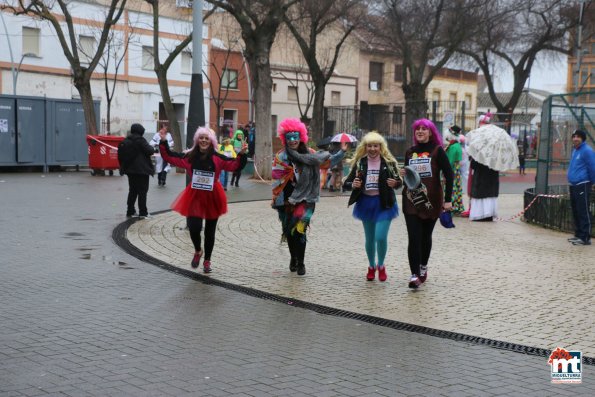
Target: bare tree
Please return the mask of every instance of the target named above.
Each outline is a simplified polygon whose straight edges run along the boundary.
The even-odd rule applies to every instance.
[[[306,67],[302,69],[299,65],[291,68],[293,70],[279,70],[275,72],[275,75],[280,77],[289,83],[289,85],[295,89],[296,94],[296,98],[299,114],[300,112],[300,120],[311,126],[310,117],[308,115],[311,107],[312,107],[314,100],[315,89],[313,81],[309,81],[303,76],[309,76],[309,72]],[[306,93],[305,98],[300,96],[301,87],[305,88]]]
[[[216,121],[220,120],[222,114],[222,110],[229,96],[230,88],[235,87],[239,88],[239,83],[247,79],[246,71],[246,66],[243,55],[244,51],[238,30],[221,20],[217,26],[211,25],[210,29],[216,37],[211,38],[211,52],[208,63],[208,70],[203,70],[203,75],[207,80],[210,90],[212,99],[215,106],[216,117]],[[238,56],[242,58],[242,61],[238,68],[236,60]],[[248,100],[253,100],[250,92]],[[250,113],[248,122],[253,117]],[[231,72],[236,71],[235,77]],[[220,126],[220,134],[223,126]]]
[[[265,179],[271,179],[272,134],[271,117],[271,97],[272,83],[270,61],[270,51],[278,29],[288,8],[299,0],[255,0],[251,1],[239,0],[205,0],[210,4],[227,12],[237,21],[245,46],[245,51],[244,55],[249,67],[254,89],[255,109],[257,132],[255,154],[255,169]]]
[[[107,103],[106,107],[107,111],[106,120],[106,133],[111,134],[111,108],[112,102],[115,92],[120,67],[127,54],[128,46],[133,35],[129,29],[122,34],[112,30],[107,39],[105,51],[98,64],[102,72]],[[85,49],[81,49],[83,52]]]
[[[17,15],[25,14],[32,15],[49,22],[55,31],[65,56],[71,66],[73,83],[80,95],[85,117],[86,127],[89,134],[97,134],[97,126],[90,81],[93,73],[103,54],[109,35],[110,29],[119,21],[128,0],[106,0],[106,11],[105,20],[100,24],[101,30],[95,51],[90,58],[86,56],[81,59],[79,48],[77,29],[70,10],[70,0],[55,0],[51,2],[43,0],[13,0],[13,6],[6,7]]]
[[[447,64],[461,45],[476,33],[482,19],[489,17],[484,6],[492,0],[382,0],[371,10],[367,29],[371,34],[369,39],[375,47],[379,47],[402,61],[402,88],[406,103],[406,122],[409,126],[417,118],[426,117],[428,108],[426,100],[426,89],[438,71]],[[411,131],[407,128],[407,142],[411,142]]]
[[[356,27],[354,21],[360,20],[359,16],[353,15],[355,11],[362,11],[361,6],[368,2],[361,0],[302,0],[293,6],[284,16],[284,21],[297,42],[307,64],[311,75],[314,87],[314,99],[312,117],[309,125],[315,139],[321,138],[323,134],[324,120],[324,110],[325,88],[334,71],[341,49],[347,38]],[[326,40],[321,40],[322,36]]]
[[[500,121],[504,121],[517,105],[537,56],[545,52],[569,53],[567,42],[567,32],[577,24],[578,13],[575,15],[574,1],[566,0],[527,0],[520,2],[509,0],[495,0],[489,6],[488,12],[491,16],[485,22],[483,27],[472,39],[460,47],[458,51],[474,60],[483,72],[490,97],[496,108]],[[494,83],[495,73],[503,69],[512,70],[513,90],[506,103],[498,97]]]
[[[173,105],[169,91],[169,85],[167,79],[167,72],[172,63],[176,58],[188,45],[192,40],[192,31],[179,43],[172,49],[168,51],[169,53],[164,62],[161,64],[159,53],[160,46],[159,33],[159,0],[144,0],[152,6],[153,26],[153,52],[154,70],[157,76],[159,86],[166,115],[174,143],[174,150],[180,152],[182,149],[182,138],[176,113]]]

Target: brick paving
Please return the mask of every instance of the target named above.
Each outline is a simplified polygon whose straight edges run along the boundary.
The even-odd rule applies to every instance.
[[[591,366],[585,366],[582,385],[551,385],[548,366],[544,358],[377,326],[356,320],[324,315],[205,284],[156,267],[124,253],[111,239],[112,230],[123,220],[127,185],[124,177],[90,177],[87,173],[0,174],[0,192],[4,202],[0,217],[2,249],[0,288],[0,396],[398,396],[595,395],[595,379]],[[366,306],[375,300],[379,307],[385,297],[399,299],[404,313],[425,300],[439,301],[433,294],[455,294],[448,287],[450,277],[445,265],[436,266],[426,290],[403,295],[402,258],[391,246],[391,263],[395,263],[388,284],[362,283],[360,240],[355,248],[335,248],[334,252],[353,251],[352,261],[325,263],[311,256],[318,233],[333,225],[349,227],[355,238],[362,235],[356,223],[352,224],[346,208],[337,204],[337,217],[325,220],[333,211],[324,207],[345,198],[324,198],[314,219],[307,276],[302,279],[285,275],[286,259],[276,269],[260,276],[252,269],[244,271],[247,280],[268,280],[271,287],[281,283],[297,293],[312,290],[324,278],[323,267],[342,264],[345,273],[335,281],[351,283],[354,292],[366,287]],[[271,209],[258,210],[262,202],[230,204],[230,213],[222,219],[215,261],[217,269],[212,276],[231,281],[233,269],[245,265],[241,258],[256,255],[229,244],[230,262],[220,258],[222,242],[242,235],[254,242],[267,241],[277,244],[279,225],[271,220]],[[165,210],[183,185],[183,177],[171,175],[165,190],[150,186],[149,211]],[[245,181],[235,198],[251,199],[262,193],[262,186]],[[171,213],[164,213],[151,220],[133,224],[140,230],[154,221],[156,233]],[[277,245],[278,251],[265,251],[271,262],[285,251]],[[394,224],[390,237],[403,236],[402,225]],[[258,229],[247,222],[263,210]],[[186,244],[183,233],[169,235],[175,243]],[[474,298],[480,302],[489,285],[484,279],[484,289]],[[164,236],[154,239],[154,250],[164,244]],[[329,278],[321,287],[337,290]],[[584,284],[594,281],[584,268]],[[579,341],[590,338],[593,330],[586,330]],[[559,337],[560,343],[569,346],[569,338]],[[590,294],[579,300],[588,304]],[[568,314],[579,312],[571,307]]]

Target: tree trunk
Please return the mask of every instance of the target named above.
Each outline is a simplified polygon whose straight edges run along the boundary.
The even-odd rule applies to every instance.
[[[82,77],[74,77],[74,84],[80,95],[85,118],[86,128],[87,134],[92,135],[97,135],[97,127],[95,111],[92,94],[91,87],[89,80]]]
[[[407,146],[413,143],[413,132],[411,128],[414,121],[418,119],[427,117],[428,106],[426,100],[425,89],[423,85],[419,83],[410,83],[402,86],[405,98],[406,106],[406,146]]]
[[[312,118],[310,122],[310,130],[312,134],[312,139],[318,142],[324,135],[324,111],[325,89],[325,85],[324,81],[315,81],[315,91],[312,115]]]
[[[164,107],[169,126],[169,131],[171,134],[174,141],[174,151],[181,152],[183,147],[182,142],[182,138],[175,110],[171,101],[167,80],[167,71],[162,68],[156,71]]]
[[[108,94],[106,97],[107,103],[107,107],[106,105],[107,110],[106,129],[106,133],[109,135],[111,135],[111,105],[112,99]]]
[[[250,62],[250,68],[253,76],[255,91],[255,118],[256,126],[255,149],[254,163],[255,175],[267,180],[271,180],[272,156],[272,128],[277,126],[271,126],[271,106],[272,100],[271,95],[272,85],[272,81],[269,60],[269,52],[256,55],[256,60]]]

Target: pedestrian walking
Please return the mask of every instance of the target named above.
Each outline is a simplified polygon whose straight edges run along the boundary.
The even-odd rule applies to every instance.
[[[306,232],[319,199],[320,189],[320,168],[323,163],[330,160],[332,164],[342,159],[345,153],[346,146],[341,150],[331,157],[330,153],[326,151],[315,152],[307,147],[308,138],[306,126],[298,119],[289,118],[282,121],[278,127],[278,135],[283,147],[274,157],[272,168],[272,207],[277,210],[282,226],[282,240],[287,242],[291,258],[289,268],[291,272],[295,272],[299,275],[305,275],[306,271],[304,261],[307,242]]]
[[[463,158],[463,152],[462,147],[459,141],[459,136],[462,129],[456,125],[454,125],[449,128],[449,133],[447,134],[448,140],[448,145],[446,149],[446,153],[454,175],[452,199],[452,212],[455,214],[462,214],[465,210],[463,201],[462,174],[461,165]]]
[[[236,153],[241,150],[242,147],[247,144],[244,131],[242,129],[238,129],[234,134],[233,138],[231,141],[233,148]],[[239,187],[239,181],[243,167],[243,166],[236,169],[232,174],[231,182],[231,186]]]
[[[388,248],[388,234],[392,220],[398,216],[398,207],[395,192],[402,184],[396,160],[390,152],[384,138],[376,132],[369,132],[362,139],[355,151],[354,157],[351,161],[351,169],[343,184],[344,190],[352,190],[347,206],[354,204],[353,216],[362,221],[365,239],[365,249],[368,261],[366,280],[373,281],[378,270],[378,280],[384,282],[387,278],[385,259]]]
[[[204,220],[204,256],[203,269],[204,273],[210,273],[212,269],[211,264],[211,257],[215,242],[215,235],[218,218],[227,212],[227,199],[219,178],[222,170],[233,171],[246,161],[246,144],[240,151],[235,159],[230,158],[217,152],[218,143],[215,132],[205,127],[199,127],[193,138],[194,146],[185,153],[176,153],[171,151],[167,142],[165,133],[161,133],[160,151],[165,160],[177,167],[184,168],[192,180],[171,205],[172,209],[186,217],[190,235],[195,251],[191,264],[191,268],[198,268],[203,252],[201,242],[201,233]]]
[[[404,166],[409,167],[419,175],[421,185],[426,189],[427,201],[417,200],[413,192],[406,185],[403,189],[403,212],[406,223],[408,235],[408,257],[411,274],[408,286],[415,289],[427,280],[428,272],[428,264],[432,247],[432,235],[435,224],[442,211],[450,211],[452,206],[453,172],[446,154],[442,146],[442,138],[434,124],[429,119],[419,119],[412,124],[414,145],[405,152]],[[440,172],[444,176],[445,186],[442,186]],[[403,178],[407,170],[401,169],[400,173]]]
[[[220,146],[219,147],[218,152],[224,155],[229,158],[236,158],[237,156],[236,152],[233,145],[231,143],[231,138],[223,138]],[[227,191],[227,189],[229,178],[229,172],[225,170],[222,170],[220,176],[220,181],[223,187],[224,191]],[[233,186],[233,181],[232,184]]]
[[[573,132],[572,137],[573,148],[570,162],[567,174],[568,179],[572,212],[575,226],[575,231],[574,236],[568,240],[574,245],[591,245],[591,233],[592,223],[590,211],[590,196],[592,188],[595,183],[595,152],[586,142],[586,131],[578,129]]]
[[[141,124],[136,123],[131,125],[130,133],[118,147],[118,157],[122,174],[126,174],[128,179],[129,189],[127,200],[127,207],[126,216],[129,217],[136,215],[135,205],[138,197],[139,217],[143,219],[149,217],[147,206],[147,198],[149,187],[149,176],[154,175],[154,169],[151,158],[154,153],[154,149],[143,137],[145,129]]]
[[[158,178],[158,186],[164,187],[166,185],[166,181],[167,173],[172,169],[168,162],[164,161],[162,156],[159,153],[159,143],[162,130],[166,132],[166,138],[168,142],[169,147],[173,148],[174,144],[173,138],[170,132],[168,132],[166,124],[162,124],[160,130],[156,133],[154,135],[150,143],[150,145],[154,147],[157,152],[155,156],[155,167]]]

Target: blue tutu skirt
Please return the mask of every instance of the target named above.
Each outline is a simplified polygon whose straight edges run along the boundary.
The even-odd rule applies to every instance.
[[[361,194],[358,201],[355,204],[353,211],[354,218],[364,221],[373,221],[375,222],[385,220],[391,220],[395,218],[399,215],[398,207],[396,202],[391,208],[386,209],[381,207],[380,199],[379,195],[372,196]]]

